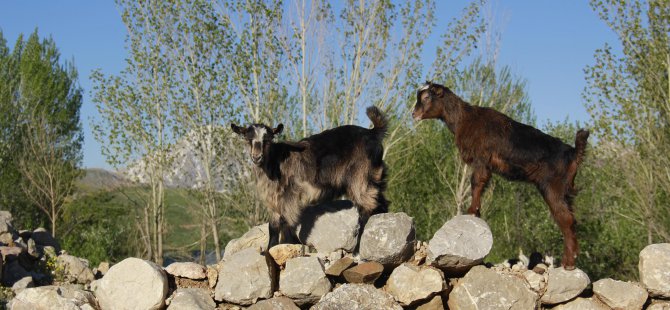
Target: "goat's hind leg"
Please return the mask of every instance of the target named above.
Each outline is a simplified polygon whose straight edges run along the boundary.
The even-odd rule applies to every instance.
[[[271,248],[279,243],[279,239],[281,230],[282,230],[282,226],[287,226],[282,224],[282,219],[280,213],[273,212],[270,219],[269,224],[269,240],[266,249],[266,255]]]
[[[571,206],[566,200],[565,187],[560,184],[554,187],[551,186],[542,192],[545,200],[549,206],[552,215],[562,233],[564,240],[564,251],[562,259],[562,264],[565,270],[575,270],[575,261],[579,251],[575,228],[576,222]]]

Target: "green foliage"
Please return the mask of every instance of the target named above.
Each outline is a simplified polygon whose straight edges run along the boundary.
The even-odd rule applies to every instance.
[[[78,176],[78,169],[81,159],[81,144],[83,139],[79,119],[79,112],[82,102],[82,92],[77,83],[78,75],[73,63],[69,61],[61,62],[59,53],[54,41],[50,38],[40,40],[37,30],[25,40],[22,35],[18,38],[14,49],[10,52],[3,37],[0,32],[0,168],[3,172],[0,178],[0,208],[11,210],[15,218],[15,224],[28,228],[44,224],[48,218],[52,231],[56,229],[61,207],[66,198],[71,192],[73,180]]]

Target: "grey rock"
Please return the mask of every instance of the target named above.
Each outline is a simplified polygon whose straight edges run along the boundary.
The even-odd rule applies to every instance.
[[[645,309],[648,310],[670,310],[670,301],[662,300],[655,300]]]
[[[670,298],[670,243],[663,243],[659,244],[652,244],[645,247],[639,254],[639,266],[640,281],[644,286],[652,297]]]
[[[207,290],[198,288],[178,288],[171,297],[170,305],[166,308],[169,310],[213,310],[216,308],[216,304]]]
[[[402,307],[395,301],[391,295],[368,284],[344,284],[326,295],[315,305],[310,310],[339,310],[343,309],[352,310],[376,310],[380,309],[389,310],[402,310]]]
[[[50,246],[54,248],[57,254],[61,249],[59,244],[57,240],[44,228],[41,227],[34,230],[31,237],[37,245],[44,246]]]
[[[16,294],[20,293],[23,290],[27,288],[31,288],[35,286],[33,280],[33,278],[29,276],[22,279],[14,283],[12,287],[12,291]]]
[[[434,235],[429,242],[428,248],[427,263],[452,272],[461,272],[466,271],[473,266],[480,264],[486,256],[490,252],[493,242],[491,230],[485,221],[471,215],[459,215],[446,222]]]
[[[379,214],[371,216],[366,224],[361,239],[359,251],[362,259],[372,261],[376,261],[384,265],[391,266],[396,266],[408,260],[414,253],[416,242],[415,229],[413,219],[406,214],[402,213],[389,213]]]
[[[100,262],[97,268],[96,268],[98,272],[99,272],[104,276],[110,268],[110,266],[109,262],[103,261],[101,262]]]
[[[286,297],[276,297],[274,298],[260,301],[246,309],[249,310],[300,310],[300,308],[296,306],[294,302],[290,299]]]
[[[47,286],[32,288],[27,288],[18,293],[15,298],[10,301],[8,305],[8,309],[19,310],[52,309],[77,310],[81,309],[92,310],[97,309],[94,296],[90,292],[67,287]]]
[[[94,292],[102,310],[143,309],[159,309],[163,307],[168,290],[168,284],[167,277],[162,268],[152,262],[136,258],[128,258],[112,266],[102,279],[100,279]]]
[[[206,267],[196,263],[192,262],[176,262],[167,266],[165,269],[166,272],[174,276],[196,280],[204,280],[207,276]]]
[[[461,279],[457,282],[449,295],[448,303],[449,309],[503,309],[507,310],[516,309],[534,309],[538,306],[537,301],[538,295],[528,287],[523,279],[517,276],[510,274],[500,273],[482,266],[475,266]]]
[[[208,284],[209,288],[215,288],[216,284],[217,284],[219,271],[218,266],[220,265],[216,264],[218,265],[208,265],[207,268],[207,276]]]
[[[574,298],[580,294],[589,284],[590,280],[587,274],[577,268],[569,271],[559,266],[559,268],[549,269],[547,273],[547,284],[545,293],[541,296],[541,302],[544,304],[556,304],[565,302]]]
[[[353,252],[358,242],[359,224],[359,212],[352,202],[345,200],[337,200],[306,208],[301,215],[300,224],[296,229],[296,234],[302,243],[314,247],[319,253],[330,253],[340,249],[349,252]]]
[[[27,242],[27,253],[32,257],[37,259],[38,258],[42,255],[41,254],[38,250],[38,248],[34,240],[32,239],[28,239]]]
[[[392,295],[401,305],[406,306],[412,305],[417,303],[443,291],[447,288],[444,278],[443,272],[433,267],[425,266],[420,267],[405,263],[394,269],[389,278],[386,285],[385,290]]]
[[[602,279],[593,283],[593,291],[596,297],[605,304],[613,309],[631,309],[629,310],[642,309],[648,298],[648,294],[646,290],[636,283],[619,281],[611,279]]]
[[[89,283],[95,279],[94,275],[89,268],[89,264],[88,260],[77,257],[70,255],[64,254],[57,257],[57,265],[64,271],[64,275],[67,281],[73,283],[77,283],[84,284]]]
[[[27,250],[28,249],[17,246],[0,246],[0,253],[2,257],[5,262],[10,262],[15,260],[18,259],[19,255],[26,252]]]
[[[268,256],[261,255],[255,248],[248,248],[232,255],[228,257],[221,268],[218,277],[218,281],[215,290],[215,300],[229,302],[241,305],[250,305],[261,299],[266,299],[271,297],[275,287],[273,282],[275,271],[274,264]]]
[[[551,309],[560,310],[609,310],[612,309],[604,305],[596,300],[592,298],[582,298],[580,297],[567,303],[559,305]]]
[[[538,293],[543,292],[547,284],[547,279],[546,275],[542,274],[539,274],[531,270],[527,270],[522,273],[522,274],[528,283],[531,289]]]
[[[266,223],[252,228],[247,232],[239,238],[229,241],[225,248],[223,258],[225,260],[229,257],[236,253],[248,248],[253,248],[257,251],[265,251],[267,247],[269,240],[268,224]]]
[[[286,296],[294,300],[297,305],[314,304],[331,290],[332,286],[325,273],[322,265],[318,258],[314,257],[298,257],[286,261],[286,267],[280,274],[279,290]]]

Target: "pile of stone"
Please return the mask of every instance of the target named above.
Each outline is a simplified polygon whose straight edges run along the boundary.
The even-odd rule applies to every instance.
[[[0,282],[3,287],[10,288],[15,295],[26,288],[55,283],[78,285],[82,286],[95,280],[94,270],[89,269],[89,262],[85,259],[69,255],[62,251],[59,244],[45,228],[38,228],[33,231],[15,229],[12,223],[12,215],[6,211],[0,211]]]
[[[268,234],[267,224],[256,227],[226,246],[223,260],[216,265],[204,266],[193,263],[174,263],[164,268],[139,258],[128,258],[111,267],[102,277],[83,288],[68,286],[47,286],[23,289],[9,304],[11,309],[38,309],[58,304],[58,308],[81,309],[380,309],[619,309],[667,309],[670,305],[665,299],[670,298],[670,244],[651,244],[640,253],[640,283],[623,282],[610,279],[597,280],[589,291],[585,289],[591,284],[589,277],[579,269],[569,271],[562,268],[554,268],[550,263],[534,266],[487,266],[482,263],[494,243],[490,229],[483,220],[467,215],[457,216],[445,223],[427,243],[416,240],[413,219],[404,213],[391,213],[375,215],[361,228],[356,210],[351,205],[318,213],[309,226],[300,227],[297,233],[305,245],[279,245],[267,250]]]

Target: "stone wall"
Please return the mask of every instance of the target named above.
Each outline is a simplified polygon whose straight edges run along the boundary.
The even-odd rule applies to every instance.
[[[222,261],[215,265],[205,266],[190,262],[173,263],[165,268],[138,258],[128,258],[112,266],[102,265],[92,271],[85,260],[59,252],[57,243],[43,231],[27,232],[15,231],[11,225],[11,215],[0,212],[2,285],[13,289],[16,295],[8,304],[10,309],[350,309],[665,309],[670,309],[670,261],[670,244],[653,244],[640,251],[640,283],[603,279],[591,283],[589,276],[579,269],[570,271],[554,266],[552,260],[534,255],[529,259],[522,255],[516,264],[483,265],[494,241],[486,221],[467,215],[457,216],[445,223],[428,242],[416,241],[413,219],[404,213],[374,214],[362,228],[357,213],[350,203],[336,202],[310,216],[313,224],[304,224],[297,233],[304,245],[279,245],[267,250],[268,233],[267,224],[256,227],[227,245]],[[53,275],[45,275],[31,269],[38,261],[55,261],[62,274],[59,282],[53,283]]]

